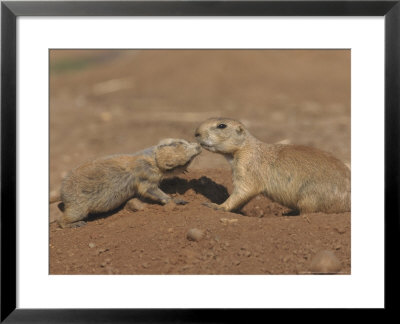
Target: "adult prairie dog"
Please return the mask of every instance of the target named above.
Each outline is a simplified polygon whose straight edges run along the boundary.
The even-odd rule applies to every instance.
[[[90,213],[106,212],[116,208],[134,196],[135,194],[165,204],[173,199],[165,193],[158,187],[161,179],[185,171],[191,162],[201,151],[200,144],[192,143],[179,139],[164,139],[157,145],[134,154],[116,155],[101,158],[81,164],[70,172],[64,179],[61,186],[60,195],[54,195],[50,199],[50,203],[61,200],[64,204],[64,212],[62,217],[58,222],[61,227],[77,227],[85,224],[83,220]],[[174,199],[175,203],[182,204],[184,200]]]
[[[203,122],[195,131],[195,137],[202,147],[212,152],[223,154],[231,164],[234,189],[229,198],[223,204],[206,203],[206,205],[213,208],[227,211],[238,210],[254,197],[261,193],[273,200],[297,212],[304,213],[322,212],[327,213],[337,213],[350,211],[350,197],[351,193],[350,170],[339,160],[328,153],[314,148],[299,145],[269,144],[260,141],[250,134],[243,124],[238,121],[227,118],[212,118]]]

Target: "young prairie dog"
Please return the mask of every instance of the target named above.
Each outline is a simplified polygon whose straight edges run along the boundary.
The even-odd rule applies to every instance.
[[[135,194],[165,204],[173,199],[165,193],[158,187],[162,178],[184,172],[191,162],[201,151],[200,144],[192,143],[179,139],[164,139],[158,145],[133,154],[108,156],[84,163],[69,172],[62,182],[60,194],[50,198],[50,203],[61,200],[64,204],[64,212],[62,217],[58,222],[61,227],[77,227],[85,224],[84,220],[89,213],[107,212],[116,208],[134,196]],[[183,200],[175,199],[174,202],[178,204],[185,204]]]
[[[208,207],[228,211],[238,210],[254,197],[261,193],[296,212],[305,213],[321,212],[328,213],[337,213],[350,211],[350,199],[351,189],[349,168],[339,160],[328,153],[314,148],[299,145],[267,144],[260,141],[250,134],[243,124],[238,121],[227,118],[212,118],[203,122],[195,131],[195,137],[202,147],[212,152],[223,154],[231,164],[234,188],[232,193],[228,199],[220,205],[212,203],[205,203]]]

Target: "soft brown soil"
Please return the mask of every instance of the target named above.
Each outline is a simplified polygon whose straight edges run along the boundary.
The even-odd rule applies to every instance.
[[[50,57],[51,76],[50,89],[50,190],[57,189],[67,171],[85,160],[111,154],[133,152],[156,144],[161,138],[172,137],[192,140],[195,127],[204,119],[215,116],[226,116],[242,120],[256,137],[266,142],[279,142],[309,145],[331,152],[350,166],[350,51],[297,51],[290,50],[246,51],[242,50],[224,51],[78,51],[52,50]],[[133,212],[124,206],[106,214],[90,216],[86,226],[72,229],[60,229],[53,221],[62,215],[56,204],[50,205],[50,274],[307,274],[314,255],[322,250],[332,250],[341,264],[341,273],[349,274],[351,269],[350,250],[350,213],[336,214],[321,213],[295,216],[282,216],[289,210],[260,195],[247,204],[240,214],[211,210],[201,204],[206,201],[221,203],[227,198],[232,187],[229,165],[220,155],[204,152],[192,162],[188,174],[162,181],[161,188],[169,194],[178,196],[188,201],[187,205],[175,207],[146,203],[144,210]],[[204,232],[203,238],[198,241],[187,240],[187,231],[196,227]]]

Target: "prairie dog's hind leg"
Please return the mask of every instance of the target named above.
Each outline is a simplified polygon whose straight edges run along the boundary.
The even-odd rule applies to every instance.
[[[318,211],[320,206],[317,199],[315,197],[311,196],[303,198],[298,202],[298,209],[301,214],[310,213],[314,213]]]
[[[69,228],[80,227],[86,225],[86,222],[82,220],[87,217],[88,213],[80,208],[74,207],[66,207],[63,214],[61,218],[58,222],[59,226],[62,228],[71,227]]]

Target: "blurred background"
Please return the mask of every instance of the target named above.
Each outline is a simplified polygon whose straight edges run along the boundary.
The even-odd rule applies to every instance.
[[[308,145],[328,151],[350,165],[350,50],[50,50],[50,188],[56,188],[67,171],[85,160],[115,153],[130,153],[156,144],[161,139],[167,137],[182,138],[192,141],[195,127],[209,117],[229,117],[241,120],[258,139],[271,143],[277,142]],[[204,151],[193,163],[192,168],[198,169],[217,168],[230,169],[224,157]]]

